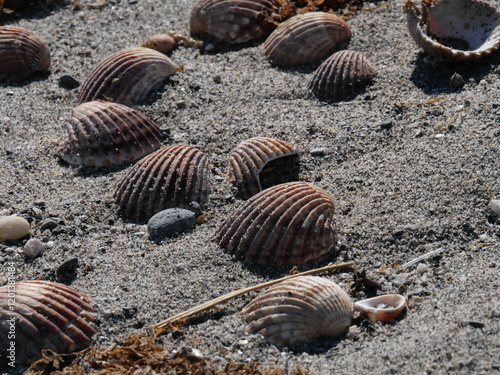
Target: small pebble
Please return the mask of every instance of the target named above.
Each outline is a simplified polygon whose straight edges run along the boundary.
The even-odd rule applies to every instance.
[[[488,205],[488,206],[495,214],[500,215],[500,200],[491,200]]]
[[[392,128],[393,124],[392,120],[386,120],[382,122],[379,125],[382,130],[390,130]]]
[[[419,274],[426,272],[428,269],[428,268],[427,264],[423,263],[422,263],[418,264],[418,265],[416,269],[416,272]]]
[[[190,230],[195,225],[195,213],[189,210],[177,208],[173,208],[161,211],[153,216],[149,221],[147,226],[151,241],[152,240],[159,240],[171,237],[176,234]]]
[[[451,76],[450,81],[450,83],[451,87],[455,90],[461,89],[465,84],[465,82],[463,78],[460,74],[456,73],[455,73]]]
[[[59,78],[59,87],[70,90],[76,88],[80,86],[80,82],[73,77],[69,75],[64,75]]]
[[[28,256],[33,258],[44,252],[45,248],[46,248],[45,244],[38,239],[34,238],[33,238],[28,241],[27,242],[23,249],[23,252]]]
[[[28,234],[30,230],[30,225],[28,221],[20,217],[16,216],[7,216],[0,219],[0,242],[8,239],[12,240],[16,240],[22,238]]]
[[[409,283],[407,279],[401,278],[395,278],[392,282],[392,283],[395,287],[399,287],[401,286]]]
[[[56,272],[58,275],[62,275],[74,272],[74,270],[78,267],[79,263],[79,259],[77,257],[73,257],[68,259],[64,262],[57,268]]]
[[[41,231],[50,230],[51,230],[57,227],[58,225],[58,224],[55,220],[48,218],[46,218],[39,222],[37,226]]]
[[[317,148],[315,148],[310,150],[310,154],[311,156],[320,157],[325,155],[325,148],[321,147]]]
[[[213,81],[216,83],[221,83],[222,81],[222,79],[220,75],[218,74],[216,74],[212,76]]]

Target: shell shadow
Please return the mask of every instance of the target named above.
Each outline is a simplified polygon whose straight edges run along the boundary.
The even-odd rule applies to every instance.
[[[211,55],[215,55],[233,52],[237,52],[247,48],[258,47],[265,41],[266,37],[263,37],[245,42],[241,43],[236,43],[232,44],[215,40],[208,35],[192,34],[195,39],[203,42],[203,46],[200,50],[201,54]],[[211,46],[209,50],[205,50],[207,46]]]
[[[9,13],[5,12],[0,12],[0,21],[7,20],[12,21],[18,19],[26,19],[30,20],[45,19],[55,12],[72,4],[71,0],[46,0],[38,1],[34,0],[24,1],[25,2],[18,1],[17,3],[22,5],[12,6],[12,10],[7,4],[5,8],[9,9]]]
[[[19,87],[23,87],[27,86],[32,83],[46,81],[49,77],[51,73],[49,72],[36,72],[19,81],[8,81],[0,82],[0,88]]]

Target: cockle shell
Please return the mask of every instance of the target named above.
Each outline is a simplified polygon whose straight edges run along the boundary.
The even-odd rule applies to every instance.
[[[45,43],[38,35],[31,31],[19,27],[7,26],[0,26],[0,83],[5,83],[21,81],[35,72],[48,72],[51,61],[49,48]]]
[[[228,217],[218,230],[216,238],[220,246],[238,254],[247,263],[257,263],[264,266],[296,265],[318,257],[328,252],[335,242],[335,226],[332,219],[334,212],[334,203],[330,195],[321,189],[305,182],[290,182],[271,187],[253,196]]]
[[[161,147],[163,136],[156,124],[140,112],[121,104],[98,101],[92,101],[80,105],[74,109],[66,124],[68,136],[59,149],[59,156],[68,163],[74,165],[81,165],[89,167],[98,167],[118,165],[132,162],[139,159]]]
[[[383,295],[359,301],[354,304],[354,308],[365,313],[371,321],[390,321],[396,318],[403,310],[406,304],[406,300],[404,296],[395,294]]]
[[[143,47],[152,49],[164,54],[169,52],[173,50],[177,43],[175,39],[169,35],[165,34],[156,34],[147,39],[141,46]]]
[[[243,309],[242,314],[246,315],[245,322],[250,324],[245,329],[251,333],[257,333],[263,335],[266,340],[272,344],[283,346],[289,346],[300,342],[309,341],[319,337],[338,336],[344,333],[351,324],[352,316],[352,302],[349,296],[334,282],[326,278],[314,276],[299,276],[282,282],[271,287],[262,293]]]
[[[13,360],[20,364],[27,365],[41,357],[41,349],[50,349],[58,353],[71,353],[88,345],[92,337],[96,332],[90,323],[95,320],[90,299],[73,288],[56,282],[38,281],[21,281],[0,287],[0,353],[3,361],[10,354],[11,342],[15,342],[15,353]],[[12,332],[13,336],[9,337]]]
[[[16,216],[6,216],[0,218],[0,241],[9,240],[7,239],[14,240],[20,239],[28,234],[30,230],[30,223],[23,218]]]
[[[291,144],[280,140],[262,137],[248,139],[241,143],[232,151],[229,161],[228,178],[231,183],[237,187],[240,195],[243,199],[247,199],[256,194],[262,190],[259,175],[265,165],[274,160],[280,158],[293,155],[299,155],[299,150]]]
[[[111,101],[129,106],[133,106],[142,102],[154,91],[160,87],[166,78],[176,73],[176,65],[165,55],[149,48],[138,47],[119,51],[109,56],[96,66],[87,78],[80,89],[78,96],[78,104],[94,100],[100,100]]]
[[[291,67],[318,61],[330,56],[340,43],[350,38],[352,33],[347,23],[338,16],[330,13],[320,12],[311,12],[297,15],[280,24],[271,34],[264,43],[264,53],[271,64],[283,67]]]
[[[280,0],[199,0],[194,7],[191,13],[190,20],[190,32],[194,34],[208,34],[219,41],[230,43],[241,43],[256,39],[266,35],[276,27],[272,21],[272,15],[279,12],[281,4]]]
[[[144,222],[150,219],[156,213],[169,208],[183,208],[192,210],[196,212],[203,209],[209,191],[208,160],[206,155],[195,147],[187,145],[175,145],[160,149],[137,162],[120,181],[114,193],[115,201],[119,207],[119,212],[126,218],[140,222]]]
[[[451,61],[476,60],[485,57],[498,50],[500,43],[500,12],[490,5],[480,0],[423,0],[421,11],[413,0],[407,0],[404,9],[406,13],[408,26],[410,34],[417,44],[426,52],[440,59]]]
[[[344,50],[335,53],[322,63],[314,73],[309,83],[309,87],[316,96],[321,100],[342,101],[351,99],[364,91],[368,85],[372,84],[376,75],[376,71],[362,53],[351,50]]]

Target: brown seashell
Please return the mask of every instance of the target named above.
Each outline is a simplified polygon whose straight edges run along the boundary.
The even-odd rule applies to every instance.
[[[500,43],[500,12],[492,6],[482,1],[476,0],[444,0],[422,1],[421,11],[416,5],[414,1],[407,0],[404,9],[407,16],[407,21],[410,34],[415,41],[425,52],[442,60],[454,61],[475,60],[488,56],[499,49]]]
[[[309,83],[309,87],[320,100],[343,101],[349,100],[361,93],[365,91],[366,87],[372,84],[376,75],[376,71],[372,67],[364,55],[358,52],[350,50],[343,50],[335,53],[322,63],[314,73]]]
[[[162,135],[156,124],[140,112],[120,104],[97,101],[93,101],[82,104],[74,109],[66,124],[69,136],[59,149],[59,156],[69,164],[90,167],[98,167],[118,165],[132,162],[139,159],[161,147]]]
[[[354,308],[365,313],[371,321],[390,321],[396,318],[403,310],[406,304],[406,300],[404,296],[396,294],[392,294],[388,295],[383,295],[367,299],[354,303]]]
[[[90,300],[87,296],[68,286],[53,282],[36,280],[38,281],[21,281],[0,287],[0,354],[0,363],[8,358],[11,342],[15,342],[15,358],[9,358],[8,362],[14,361],[23,365],[28,365],[40,358],[42,349],[50,349],[58,353],[69,353],[79,350],[88,345],[96,331],[89,323],[95,320]],[[9,333],[14,332],[14,337],[9,339]]]
[[[267,164],[276,159],[293,155],[300,155],[299,150],[294,146],[286,142],[280,140],[269,138],[260,137],[246,140],[238,145],[231,153],[229,163],[228,178],[231,183],[238,188],[239,194],[243,199],[247,199],[256,194],[262,190],[259,174]]]
[[[190,20],[190,32],[194,34],[208,34],[219,41],[230,43],[242,43],[265,36],[273,30],[275,26],[272,20],[272,15],[279,12],[281,4],[279,0],[200,0],[194,7],[191,13]]]
[[[208,194],[209,185],[208,174],[208,159],[205,154],[193,146],[185,145],[175,145],[160,149],[142,159],[132,167],[119,183],[114,193],[115,202],[118,204],[120,213],[126,218],[140,222],[145,222],[155,214],[168,208],[185,208],[196,212],[202,210]]]
[[[326,278],[314,276],[299,276],[282,282],[271,287],[262,293],[243,309],[242,314],[246,315],[245,322],[250,324],[245,328],[249,332],[263,335],[266,340],[272,344],[283,346],[287,346],[321,337],[339,336],[345,332],[351,324],[352,316],[352,302],[349,296],[334,282]]]
[[[173,50],[177,43],[175,39],[169,35],[165,34],[158,34],[152,36],[142,43],[141,47],[149,48],[157,51],[161,53],[165,54]]]
[[[111,55],[97,65],[87,78],[80,89],[78,96],[78,104],[94,100],[100,100],[111,101],[129,106],[133,106],[142,102],[154,91],[160,87],[165,79],[176,72],[176,68],[173,62],[165,55],[149,48],[138,47],[122,50]]]
[[[48,47],[45,43],[38,35],[31,31],[19,27],[7,26],[0,26],[0,83],[5,83],[21,81],[36,72],[48,72],[51,63],[50,54]]]
[[[335,242],[335,228],[332,218],[334,211],[334,203],[329,194],[319,188],[304,182],[290,182],[271,187],[253,196],[235,211],[221,226],[215,236],[220,246],[241,255],[246,263],[257,263],[263,266],[269,266],[296,265],[318,257],[328,252]]]
[[[264,52],[268,60],[274,65],[284,67],[291,67],[318,61],[330,56],[340,43],[350,38],[352,33],[347,23],[342,19],[336,15],[330,13],[320,12],[311,12],[297,15],[280,24],[271,34],[264,43]]]

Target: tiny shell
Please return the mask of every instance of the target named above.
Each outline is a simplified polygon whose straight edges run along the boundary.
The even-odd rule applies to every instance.
[[[390,321],[396,318],[403,310],[406,304],[406,300],[404,296],[395,294],[390,295],[383,295],[367,299],[354,303],[354,308],[365,313],[371,321]]]
[[[156,213],[169,208],[183,208],[197,211],[202,210],[208,194],[209,185],[208,174],[208,159],[205,154],[193,146],[185,145],[175,145],[160,149],[137,162],[120,181],[114,193],[115,201],[119,207],[119,212],[126,218],[140,222],[146,222]]]
[[[190,32],[194,34],[208,34],[219,41],[230,43],[241,43],[262,37],[270,33],[276,27],[272,21],[272,15],[279,12],[281,4],[280,0],[200,0],[194,7],[191,13],[190,20]]]
[[[309,87],[320,100],[342,101],[349,100],[361,93],[365,91],[366,87],[372,84],[376,75],[376,71],[372,67],[364,55],[358,52],[350,50],[344,50],[335,53],[322,63],[314,73],[310,82]]]
[[[300,151],[294,146],[284,141],[268,138],[261,137],[257,138],[252,138],[245,141],[238,145],[231,153],[229,163],[228,178],[231,183],[237,187],[240,195],[243,199],[247,199],[256,194],[262,190],[259,175],[265,165],[274,160],[280,158],[293,155],[298,155]]]
[[[20,364],[27,365],[40,358],[42,349],[51,349],[58,353],[70,353],[83,348],[89,344],[91,338],[96,332],[89,322],[95,321],[89,298],[71,287],[58,283],[46,281],[21,281],[0,287],[0,349],[1,357],[5,358],[11,341],[16,341],[15,361]],[[15,320],[15,338],[8,340],[8,335]]]
[[[30,225],[28,221],[20,217],[16,216],[8,216],[0,218],[0,241],[9,240],[15,240],[20,239],[28,234],[30,230]]]
[[[488,56],[499,49],[500,43],[500,13],[492,6],[483,1],[475,0],[423,0],[421,11],[412,0],[407,0],[404,9],[407,16],[408,27],[410,34],[417,44],[427,53],[443,60],[453,61],[476,60]]]
[[[118,165],[132,162],[139,159],[161,147],[163,137],[157,125],[140,112],[120,104],[97,101],[93,101],[82,104],[74,109],[66,124],[68,136],[59,149],[59,156],[69,164],[91,167],[98,167]]]
[[[97,65],[87,78],[80,89],[78,96],[78,104],[94,100],[101,100],[112,101],[126,105],[131,106],[141,103],[154,91],[160,87],[165,79],[176,72],[176,65],[165,55],[149,48],[138,47],[119,51],[111,55]]]
[[[284,67],[291,67],[318,61],[330,56],[340,43],[350,38],[352,33],[347,23],[342,19],[336,15],[323,12],[311,12],[297,15],[282,23],[271,34],[264,43],[264,52],[271,64]]]
[[[241,256],[246,263],[257,263],[263,266],[269,266],[296,265],[318,257],[328,252],[335,243],[335,226],[332,219],[334,212],[334,203],[329,194],[319,188],[304,182],[290,182],[271,187],[253,196],[228,217],[218,230],[216,238],[220,246],[236,253]]]
[[[257,333],[263,335],[266,340],[272,344],[283,346],[289,346],[299,342],[308,341],[319,337],[338,336],[346,332],[352,321],[352,302],[349,296],[335,283],[327,278],[312,276],[300,276],[282,282],[271,287],[262,293],[243,309],[242,314],[246,315],[245,322],[250,324],[245,329],[251,333]]]
[[[165,34],[156,34],[147,39],[141,46],[143,47],[152,49],[164,54],[170,52],[176,46],[176,42],[174,38],[169,35]]]
[[[0,83],[21,81],[36,72],[48,72],[51,61],[49,48],[45,43],[38,35],[31,31],[19,27],[7,26],[0,26]]]

